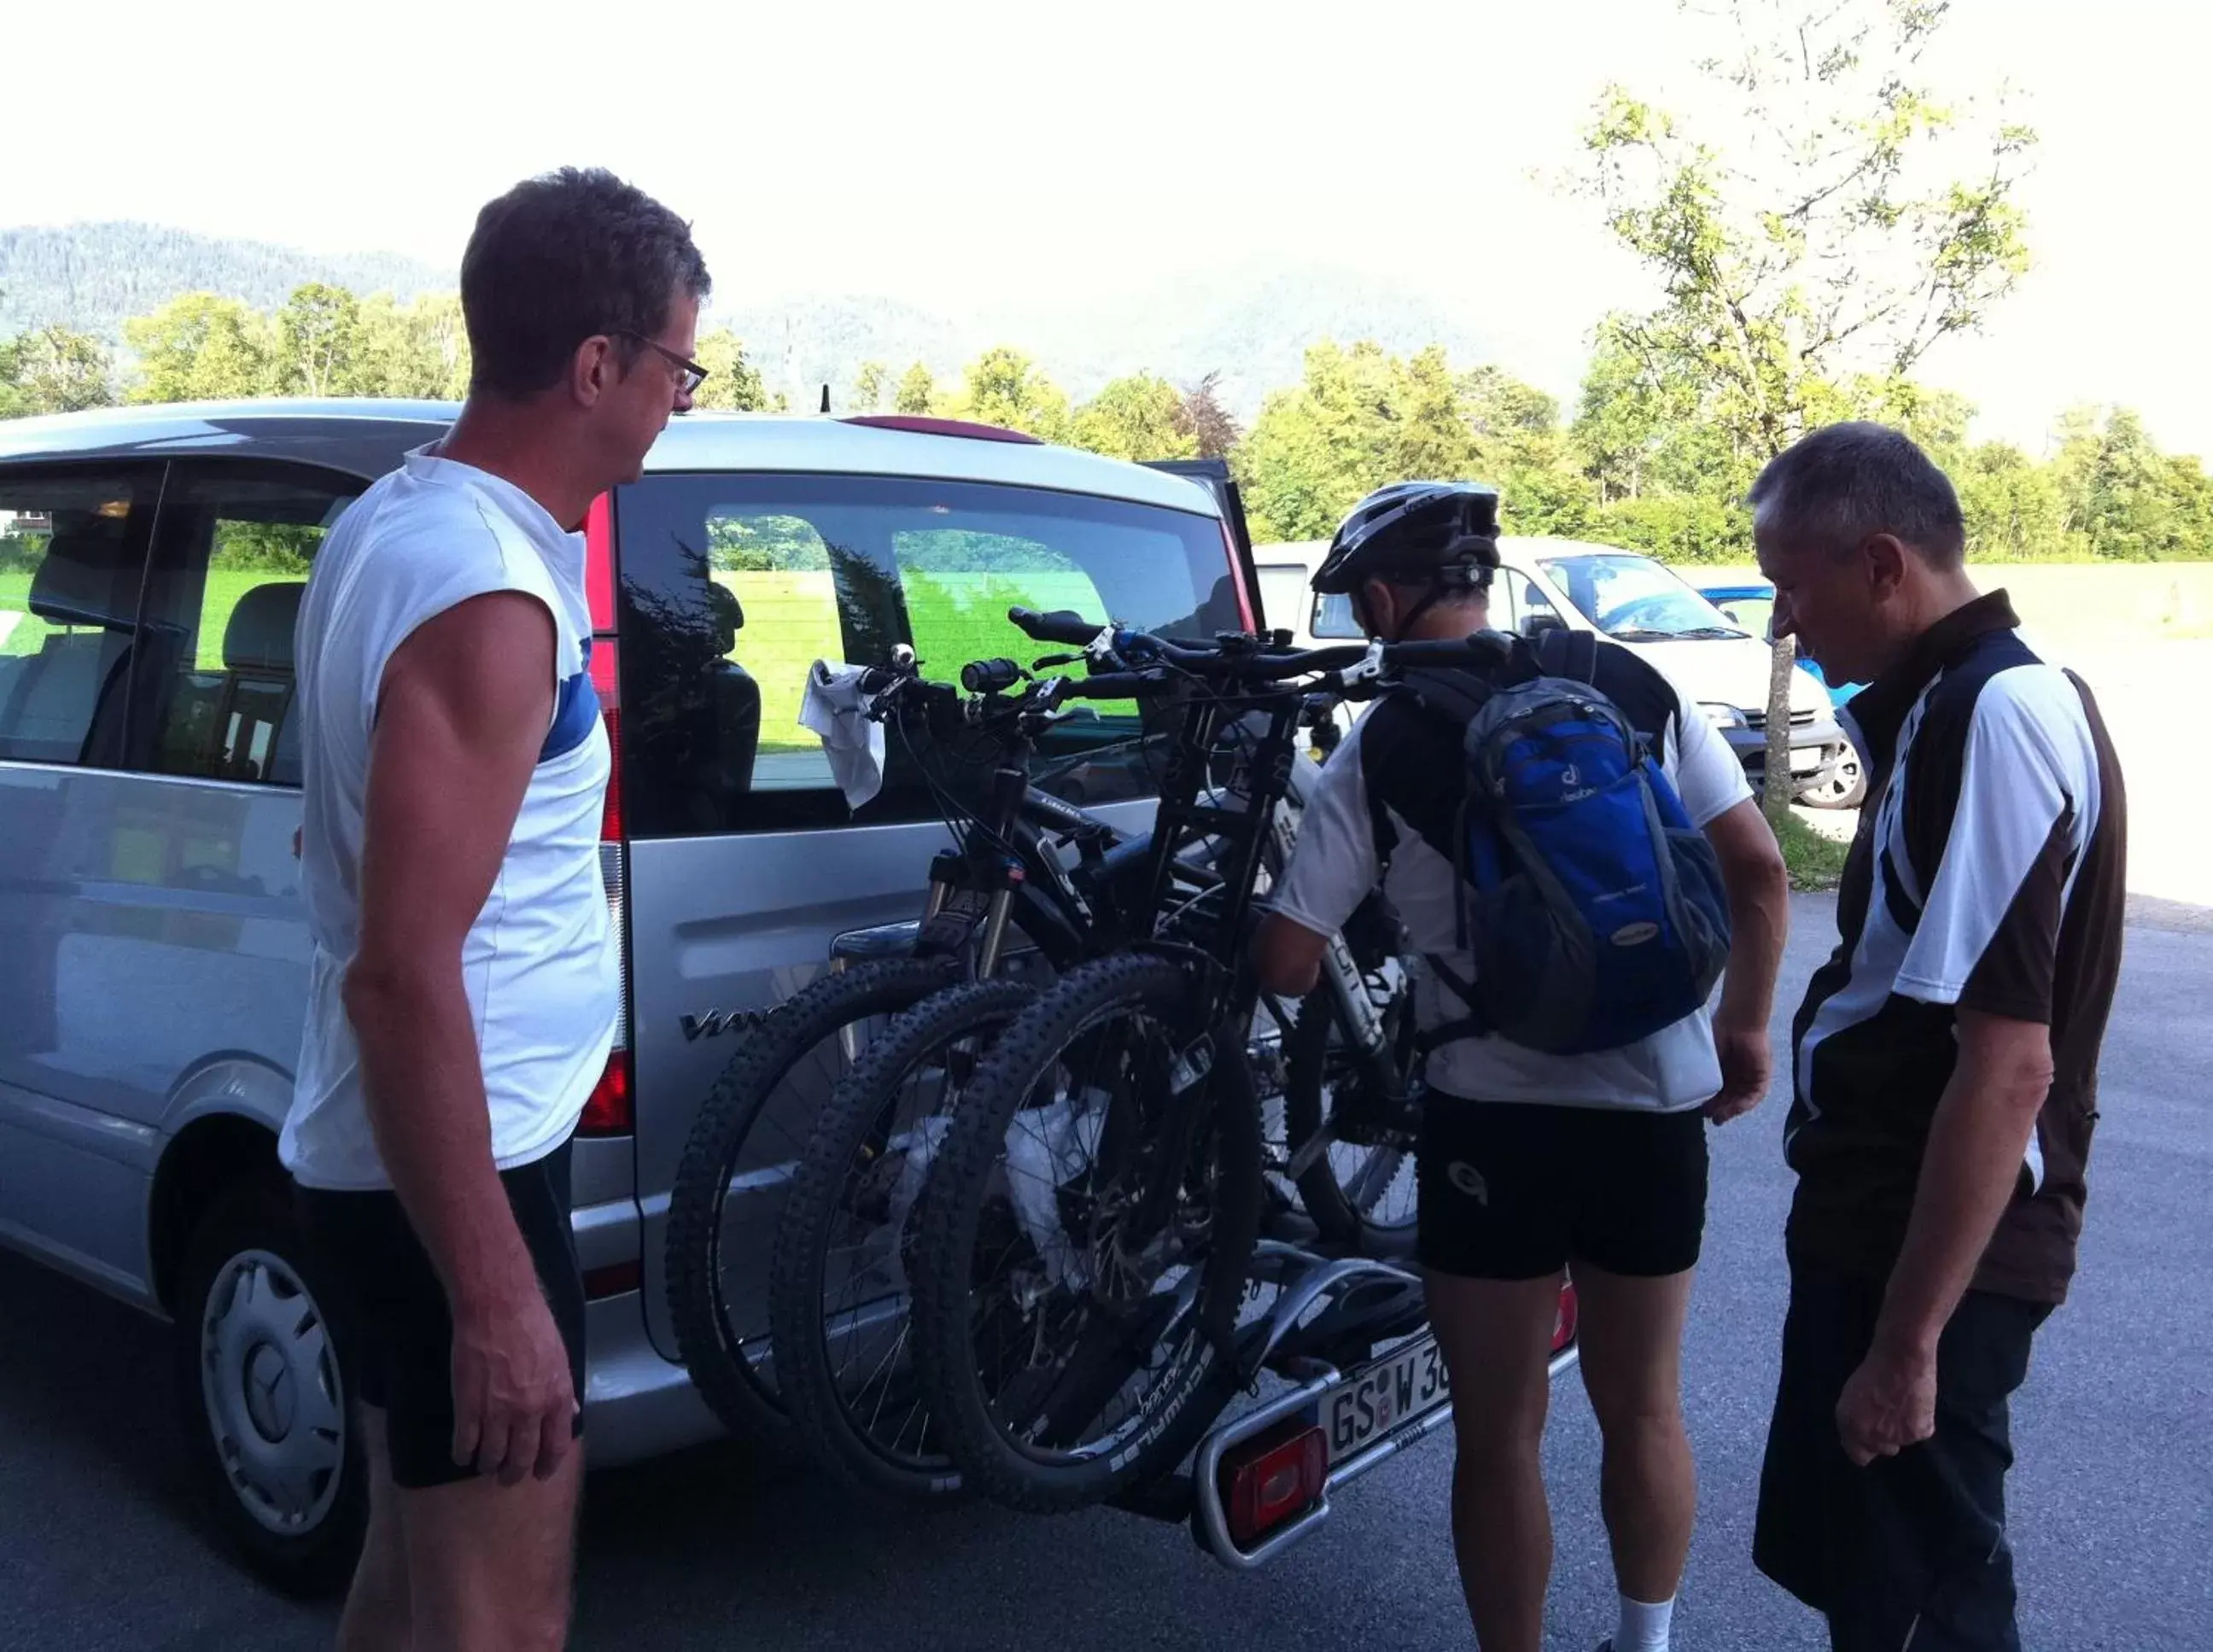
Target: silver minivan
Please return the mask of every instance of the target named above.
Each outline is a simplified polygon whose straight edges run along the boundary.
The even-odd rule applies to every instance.
[[[320,539],[350,499],[451,422],[447,404],[278,401],[122,409],[0,424],[0,1241],[177,1325],[178,1383],[216,1516],[265,1576],[284,1586],[325,1588],[349,1568],[366,1506],[343,1368],[324,1326],[274,1151],[300,1038],[308,955],[293,841],[301,811],[292,640],[300,593]],[[881,793],[851,811],[797,709],[814,660],[879,662],[903,642],[940,674],[972,658],[1036,652],[1003,619],[1009,603],[1078,611],[1190,637],[1258,624],[1258,594],[1235,490],[1219,463],[1130,465],[948,420],[692,415],[671,422],[640,479],[597,501],[587,522],[596,680],[617,754],[601,857],[625,960],[625,1022],[576,1144],[574,1228],[590,1297],[587,1441],[598,1467],[704,1441],[718,1430],[677,1360],[661,1275],[668,1190],[696,1109],[753,1018],[827,969],[838,936],[913,917],[943,826],[913,755],[889,751]],[[1137,729],[1110,716],[1064,724],[1039,760],[1044,784],[1094,808],[1143,799],[1149,771]]]

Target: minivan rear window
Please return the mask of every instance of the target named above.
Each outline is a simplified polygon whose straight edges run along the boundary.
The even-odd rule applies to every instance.
[[[1174,636],[1202,637],[1241,625],[1235,586],[1222,527],[1213,516],[1085,496],[1004,485],[877,477],[655,473],[616,491],[622,781],[626,830],[644,838],[918,820],[940,813],[916,755],[888,739],[884,789],[857,814],[848,809],[816,736],[797,720],[812,662],[882,663],[896,643],[911,643],[930,677],[953,680],[966,661],[1003,655],[1027,664],[1048,652],[1006,622],[1009,605],[1070,609]],[[1150,795],[1160,755],[1126,702],[1073,716],[1050,735],[1038,761],[1039,782],[1071,800],[1097,803]],[[948,753],[936,753],[930,774],[945,775]]]

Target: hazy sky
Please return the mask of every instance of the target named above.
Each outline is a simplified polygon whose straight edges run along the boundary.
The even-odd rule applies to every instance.
[[[0,225],[127,216],[332,251],[388,249],[454,265],[478,204],[522,174],[568,162],[610,165],[693,218],[724,302],[810,290],[879,293],[934,308],[1020,308],[1299,259],[1345,264],[1436,295],[1497,344],[1504,365],[1560,393],[1573,389],[1591,320],[1644,296],[1638,271],[1607,244],[1593,208],[1532,178],[1574,158],[1576,131],[1606,80],[1659,94],[1682,87],[1690,33],[1672,0],[1364,0],[1325,7],[1122,0],[1111,4],[874,3],[490,6],[475,0],[332,6],[221,0],[194,5],[41,4],[9,23],[9,141],[0,163]],[[2011,81],[2044,140],[2023,195],[2038,267],[1979,338],[1948,344],[1923,370],[1979,404],[1982,431],[2039,445],[2054,415],[2079,399],[2135,404],[2165,444],[2213,455],[2213,353],[2204,332],[2209,162],[2203,82],[2213,9],[2199,0],[1955,0],[1937,70],[1954,86]]]

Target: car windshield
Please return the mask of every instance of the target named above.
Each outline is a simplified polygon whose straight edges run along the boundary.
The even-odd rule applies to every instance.
[[[1595,552],[1539,559],[1539,565],[1557,585],[1564,588],[1573,604],[1604,633],[1617,640],[1633,642],[1738,638],[1749,635],[1667,568],[1646,557],[1629,552]]]

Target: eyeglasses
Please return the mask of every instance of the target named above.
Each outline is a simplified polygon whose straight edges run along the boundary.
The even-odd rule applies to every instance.
[[[709,370],[638,333],[625,331],[620,334],[643,344],[679,370],[682,393],[687,396],[693,394],[710,375]]]

